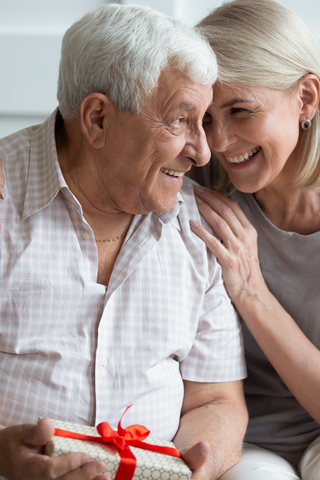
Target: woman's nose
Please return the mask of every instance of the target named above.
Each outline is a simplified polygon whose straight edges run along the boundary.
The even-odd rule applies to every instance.
[[[209,146],[212,151],[222,153],[226,151],[236,142],[237,138],[235,134],[230,130],[227,125],[215,122],[212,122],[211,125],[206,128],[207,141]]]

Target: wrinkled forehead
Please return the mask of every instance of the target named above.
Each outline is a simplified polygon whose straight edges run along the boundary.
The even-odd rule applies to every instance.
[[[162,72],[156,89],[150,100],[149,105],[155,107],[159,107],[164,110],[177,109],[182,111],[191,112],[195,110],[206,110],[212,101],[212,86],[198,83],[194,81],[183,72],[176,70],[166,70]]]

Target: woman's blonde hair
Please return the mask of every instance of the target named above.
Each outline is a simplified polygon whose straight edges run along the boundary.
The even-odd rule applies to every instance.
[[[280,90],[295,90],[304,76],[311,73],[317,75],[320,79],[320,47],[310,30],[298,15],[288,8],[272,0],[235,0],[223,4],[201,21],[197,27],[207,39],[216,55],[219,69],[218,81],[223,85],[236,86],[247,88],[264,87]],[[300,156],[301,160],[296,176],[295,186],[306,189],[320,189],[320,111],[318,106],[311,128],[303,133]]]

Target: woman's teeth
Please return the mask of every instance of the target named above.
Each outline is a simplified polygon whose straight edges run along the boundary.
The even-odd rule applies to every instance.
[[[178,177],[182,177],[184,174],[184,172],[180,172],[166,169],[165,168],[161,168],[161,171],[172,176]]]
[[[236,164],[242,163],[248,160],[249,159],[262,148],[260,147],[256,147],[251,151],[239,156],[231,157],[224,157],[231,163],[238,163]]]

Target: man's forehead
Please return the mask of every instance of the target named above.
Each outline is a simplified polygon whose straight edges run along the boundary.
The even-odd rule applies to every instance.
[[[194,109],[195,107],[195,105],[184,102],[181,102],[179,105],[179,110],[184,111],[189,111]],[[207,105],[207,110],[213,103],[212,98],[209,103]]]
[[[212,95],[213,93],[212,86],[200,84],[194,81],[183,72],[176,70],[168,70],[162,72],[159,79],[158,87],[155,92],[155,96],[166,98],[168,102],[171,97],[182,110],[190,110],[194,108],[195,103],[198,103],[199,98],[206,98],[206,102],[210,95],[210,103],[212,100]]]

